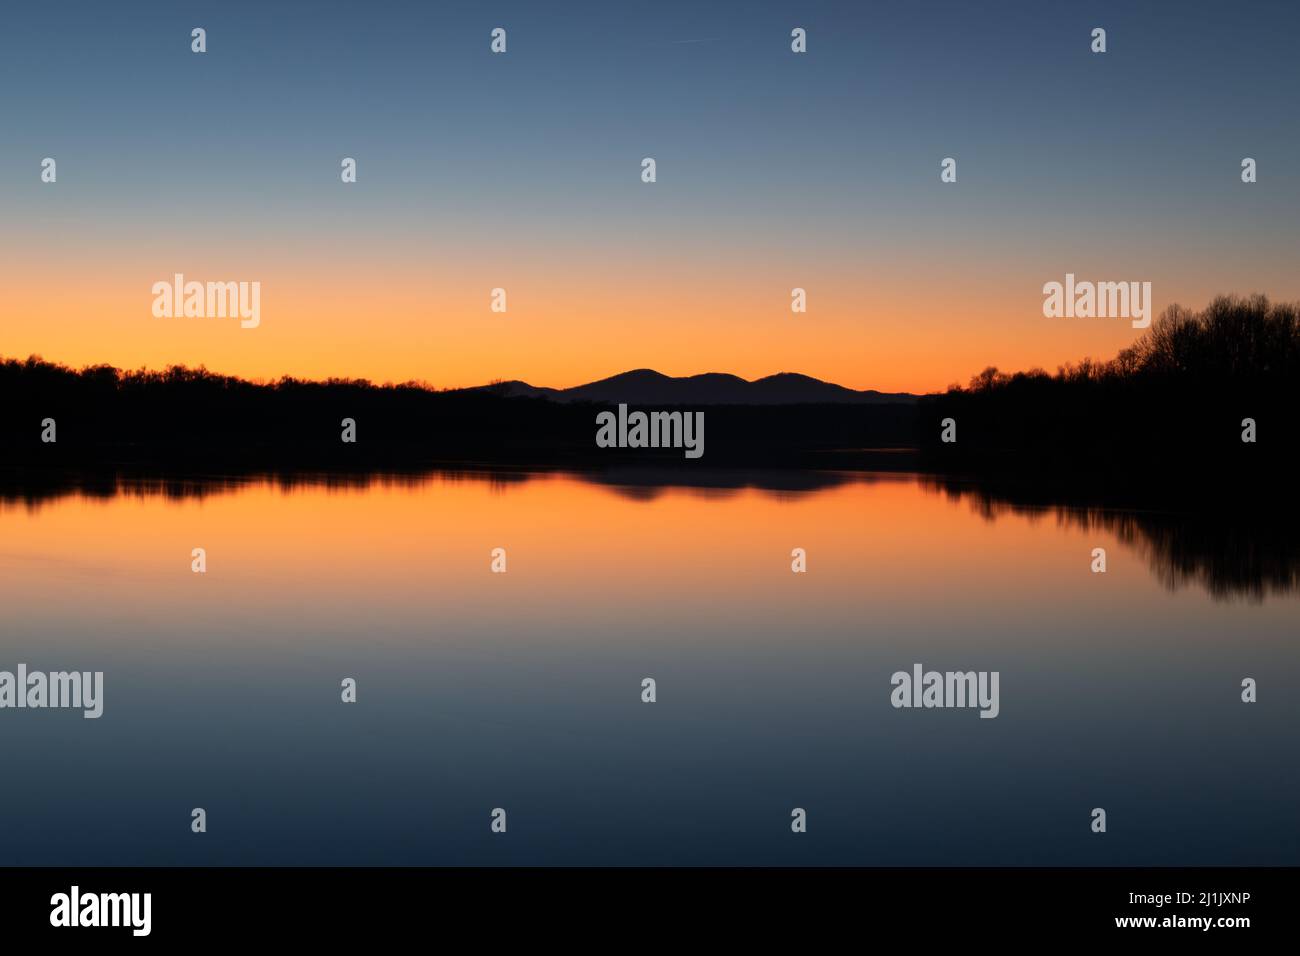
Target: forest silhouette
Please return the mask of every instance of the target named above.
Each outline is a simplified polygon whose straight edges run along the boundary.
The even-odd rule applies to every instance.
[[[1254,481],[1270,486],[1285,478],[1298,435],[1295,413],[1300,382],[1300,305],[1271,303],[1264,295],[1220,296],[1199,312],[1171,305],[1136,342],[1109,361],[1086,360],[1061,367],[1054,375],[1041,370],[1006,374],[991,366],[972,378],[968,388],[956,388],[926,401],[920,435],[929,462],[939,468],[978,472],[1024,469],[1105,477],[1133,483],[1147,476],[1165,483],[1172,476],[1184,483],[1204,485],[1206,477]],[[943,443],[940,426],[946,417],[956,421],[958,442]],[[1248,419],[1254,424],[1255,442],[1243,441]]]
[[[1172,305],[1134,344],[1109,361],[1082,360],[1050,374],[1040,369],[1009,374],[988,367],[966,386],[904,402],[865,405],[843,402],[707,405],[707,464],[763,467],[916,469],[959,474],[1020,474],[1026,481],[1093,482],[1098,488],[1154,482],[1172,494],[1171,476],[1182,489],[1227,481],[1271,485],[1287,475],[1285,464],[1298,439],[1295,412],[1300,370],[1300,308],[1258,296],[1217,298],[1200,312]],[[493,388],[440,390],[416,383],[379,385],[360,379],[251,381],[192,368],[126,371],[102,365],[76,370],[33,357],[0,361],[0,464],[81,468],[125,464],[204,469],[417,467],[453,462],[529,466],[652,461],[679,468],[693,467],[676,449],[600,449],[594,443],[596,412],[611,406],[615,391],[604,401],[554,401],[544,396],[517,396]],[[356,442],[342,442],[343,419],[355,421]],[[57,442],[42,441],[46,419],[56,422]],[[955,422],[956,442],[943,442],[945,418]],[[1257,441],[1242,441],[1245,419],[1253,420]]]

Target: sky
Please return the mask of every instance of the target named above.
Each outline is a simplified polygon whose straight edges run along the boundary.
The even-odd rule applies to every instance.
[[[1113,355],[1141,333],[1125,319],[1043,317],[1043,285],[1072,273],[1086,281],[1150,281],[1156,312],[1175,302],[1200,308],[1215,294],[1263,292],[1276,299],[1300,300],[1300,186],[1288,166],[1300,153],[1300,70],[1293,56],[1300,6],[1290,2],[817,2],[496,3],[478,2],[150,2],[5,5],[0,29],[0,356],[135,368],[185,364],[258,379],[343,376],[457,387],[508,378],[563,388],[642,366],[670,374],[802,372],[853,387],[924,392],[964,382],[988,364],[1011,370]],[[224,319],[154,317],[152,286],[178,273],[193,281],[260,281],[261,323],[253,330]],[[1242,157],[1258,161],[1258,183],[1241,183]],[[1092,28],[1107,29],[1107,53],[1090,52]],[[357,159],[357,183],[340,182],[342,158]],[[790,51],[792,28],[807,30],[807,54]],[[490,52],[492,28],[507,30],[507,53]],[[957,159],[957,182],[940,182],[940,161]],[[192,28],[207,30],[207,53],[191,53]],[[42,158],[57,160],[57,183],[41,183]],[[808,312],[791,313],[792,288],[806,289]],[[642,158],[656,159],[657,182],[641,182]],[[507,312],[490,311],[492,289],[506,289]]]

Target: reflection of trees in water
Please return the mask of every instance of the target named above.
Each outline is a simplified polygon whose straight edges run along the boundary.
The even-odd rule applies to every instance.
[[[220,476],[171,476],[145,472],[0,473],[0,507],[17,503],[34,509],[44,502],[70,495],[102,499],[117,497],[192,499],[235,492],[256,485],[268,485],[286,493],[308,488],[344,491],[380,487],[415,488],[435,484],[486,483],[501,493],[526,482],[561,475],[586,481],[634,501],[652,501],[670,488],[685,488],[705,497],[727,499],[742,489],[754,489],[778,499],[794,498],[851,483],[917,480],[926,491],[945,495],[954,502],[964,501],[990,522],[1004,515],[1053,520],[1066,527],[1107,532],[1145,559],[1155,577],[1170,591],[1195,585],[1217,600],[1244,599],[1261,602],[1267,595],[1300,592],[1300,515],[1289,501],[1275,509],[1259,507],[1233,512],[1200,506],[1178,512],[1084,503],[1077,491],[1063,492],[1042,488],[1008,487],[931,475],[728,469],[690,471],[656,468],[615,468],[599,472],[545,472],[467,467],[405,472],[282,471]]]
[[[703,497],[726,499],[745,489],[755,489],[777,497],[793,497],[854,482],[905,479],[900,475],[874,475],[804,470],[738,469],[693,469],[689,472],[664,467],[616,467],[598,471],[508,469],[497,466],[467,467],[433,468],[403,472],[366,470],[352,471],[251,471],[241,474],[211,475],[175,475],[121,470],[50,472],[27,470],[0,474],[0,504],[21,503],[33,508],[44,502],[72,495],[95,499],[163,497],[174,500],[197,499],[234,492],[256,485],[267,485],[289,494],[297,489],[364,490],[374,487],[416,488],[432,484],[484,483],[501,492],[529,481],[562,476],[601,486],[631,500],[652,501],[671,488],[685,488]]]
[[[372,488],[415,488],[434,482],[457,484],[464,482],[486,483],[498,491],[529,480],[529,473],[504,470],[442,469],[422,472],[328,471],[251,471],[245,474],[215,475],[166,475],[115,471],[51,473],[29,471],[16,474],[0,474],[0,504],[20,503],[34,509],[44,503],[68,496],[107,500],[118,497],[147,498],[161,497],[171,500],[202,499],[258,486],[269,486],[285,493],[308,489],[361,491]]]
[[[1225,601],[1241,598],[1258,603],[1271,594],[1288,594],[1300,590],[1300,518],[1289,501],[1276,510],[1254,507],[1235,512],[1211,509],[1175,512],[1065,503],[1045,503],[1015,492],[998,491],[941,477],[922,476],[921,486],[957,501],[966,499],[977,513],[991,521],[1008,514],[1034,518],[1051,517],[1064,527],[1107,532],[1145,559],[1153,575],[1171,592],[1193,586],[1201,588],[1216,600]]]

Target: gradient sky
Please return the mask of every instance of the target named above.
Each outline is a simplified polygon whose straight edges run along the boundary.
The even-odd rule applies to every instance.
[[[596,3],[236,2],[9,4],[0,16],[0,355],[134,367],[184,363],[256,378],[343,375],[459,386],[508,377],[564,387],[641,366],[673,374],[802,372],[856,387],[924,391],[964,381],[989,363],[1009,370],[1112,355],[1139,334],[1122,319],[1044,319],[1041,286],[1074,271],[1081,279],[1151,281],[1157,310],[1175,302],[1198,307],[1220,291],[1300,299],[1297,240],[1300,73],[1293,64],[1300,9],[1294,2],[717,2]],[[224,320],[154,319],[150,286],[178,271],[193,279],[261,281],[262,327],[250,331]],[[341,157],[358,159],[359,183],[339,183]],[[791,287],[808,289],[809,313],[790,314]],[[489,30],[509,30],[509,53],[490,54]],[[1092,27],[1108,29],[1109,53],[1088,52]],[[790,53],[791,27],[807,28],[809,53]],[[508,289],[509,313],[489,312],[489,291]],[[208,29],[208,53],[190,53],[191,27]],[[1243,156],[1259,161],[1259,183],[1239,182]],[[957,158],[958,183],[939,182],[939,161]],[[659,182],[640,183],[643,156],[657,158]],[[58,184],[38,180],[44,156],[58,160]]]

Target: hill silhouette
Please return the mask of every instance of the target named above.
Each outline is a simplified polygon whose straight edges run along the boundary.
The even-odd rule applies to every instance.
[[[537,397],[554,401],[670,405],[786,405],[840,403],[865,404],[907,404],[916,402],[917,396],[907,393],[884,393],[874,390],[855,390],[797,373],[779,373],[751,381],[727,373],[707,373],[682,377],[671,377],[650,369],[636,369],[572,388],[562,389],[538,387],[516,380],[481,386],[478,390],[490,391],[508,397]]]

